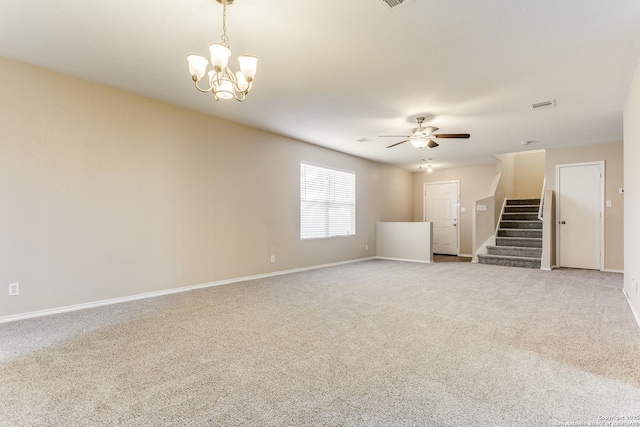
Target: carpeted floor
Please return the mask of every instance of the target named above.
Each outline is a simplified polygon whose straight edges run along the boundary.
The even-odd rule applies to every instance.
[[[519,426],[604,425],[605,417],[628,417],[629,425],[640,425],[640,333],[622,293],[622,275],[580,270],[544,271],[462,263],[417,264],[378,260],[363,262],[0,325],[0,426],[81,426],[104,425],[143,426]]]

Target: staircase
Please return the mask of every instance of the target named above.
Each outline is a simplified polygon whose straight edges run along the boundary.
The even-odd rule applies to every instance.
[[[496,246],[488,246],[486,255],[478,254],[478,263],[485,264],[531,268],[540,269],[542,254],[542,221],[537,218],[541,199],[513,199],[507,200],[496,236]]]

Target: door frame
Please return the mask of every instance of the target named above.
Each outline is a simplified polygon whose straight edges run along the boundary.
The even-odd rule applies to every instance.
[[[423,213],[422,217],[424,222],[426,222],[426,191],[428,185],[451,184],[453,183],[456,184],[456,193],[457,225],[456,227],[457,231],[457,248],[456,252],[459,257],[461,253],[460,240],[461,230],[460,211],[460,180],[450,180],[448,181],[426,182],[423,183]]]
[[[560,232],[558,224],[561,220],[560,215],[560,195],[560,168],[565,167],[575,167],[597,165],[600,167],[600,207],[600,240],[599,244],[600,256],[600,262],[599,271],[605,271],[605,216],[605,182],[606,178],[605,169],[605,160],[600,161],[580,162],[576,163],[556,164],[556,190],[557,194],[556,213],[556,234],[555,238],[556,256],[556,266],[561,268],[560,236]]]

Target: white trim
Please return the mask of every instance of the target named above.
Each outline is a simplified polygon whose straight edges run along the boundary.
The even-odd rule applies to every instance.
[[[457,187],[456,192],[457,201],[456,203],[457,213],[456,222],[457,242],[456,255],[460,257],[461,227],[461,218],[460,214],[461,202],[461,186],[459,180],[448,180],[450,181],[427,182],[423,182],[423,213],[422,217],[424,222],[426,222],[426,185],[435,185],[448,184],[455,183]]]
[[[495,246],[496,242],[496,238],[495,234],[492,234],[481,246],[477,248],[475,252],[472,256],[472,262],[476,263],[478,259],[478,254],[486,255],[488,252],[487,246]]]
[[[629,305],[629,306],[639,328],[640,328],[640,314],[636,312],[630,299],[628,295],[624,289],[622,291]]]
[[[376,259],[386,260],[397,261],[406,262],[423,263],[427,264],[433,262],[431,261],[420,260],[412,259],[406,259],[387,257],[383,257],[377,256]]]
[[[368,257],[332,263],[299,268],[243,277],[236,278],[213,282],[158,291],[147,293],[92,302],[60,307],[56,308],[0,317],[0,323],[3,323],[58,314],[116,304],[178,293],[211,287],[224,285],[289,274],[311,270],[376,259],[378,257]]]
[[[615,273],[624,274],[624,270],[607,269],[603,269],[602,271],[604,272]]]
[[[473,255],[471,254],[460,254],[457,256],[462,257],[469,257],[473,258]]]
[[[547,271],[551,271],[553,270],[553,266],[552,268],[541,267],[540,270]]]
[[[605,182],[606,178],[605,169],[605,161],[596,161],[562,164],[556,164],[556,190],[557,194],[556,207],[556,216],[555,220],[559,223],[561,221],[560,216],[560,202],[561,198],[560,187],[560,168],[565,167],[570,167],[596,165],[600,166],[600,172],[601,176],[600,181],[600,237],[599,247],[600,255],[600,266],[599,271],[604,271],[605,261],[605,207]],[[556,260],[559,265],[561,265],[560,252],[560,237],[559,227],[556,226]]]
[[[539,209],[538,214],[538,218],[539,220],[543,220],[543,213],[544,199],[546,183],[546,173],[543,179],[542,193],[541,193]]]

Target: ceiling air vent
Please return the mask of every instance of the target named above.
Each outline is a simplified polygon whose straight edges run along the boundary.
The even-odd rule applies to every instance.
[[[548,107],[552,107],[556,106],[556,102],[555,99],[551,99],[553,100],[549,100],[540,102],[533,103],[531,104],[531,108],[535,110],[536,109]]]
[[[396,7],[409,2],[413,0],[381,0],[383,5],[386,5],[387,8],[392,9]]]

